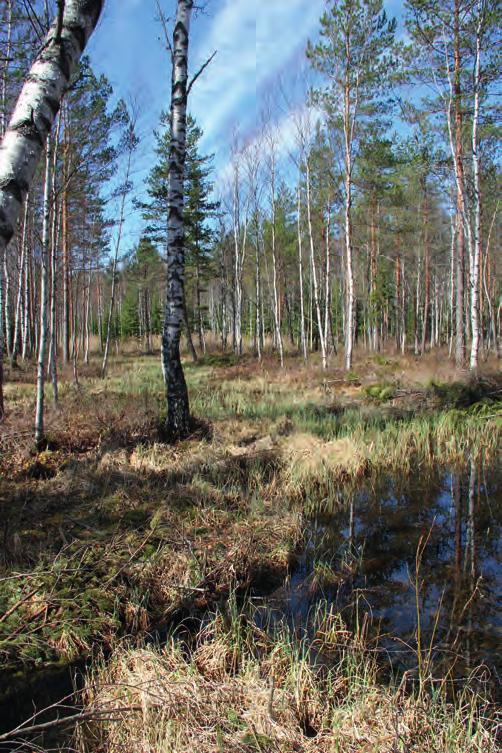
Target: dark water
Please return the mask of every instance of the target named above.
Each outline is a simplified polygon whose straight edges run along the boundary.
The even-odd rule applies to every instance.
[[[388,658],[395,670],[412,669],[417,666],[417,625],[420,624],[422,655],[431,654],[433,675],[442,676],[447,669],[456,678],[464,677],[481,664],[486,666],[490,684],[500,693],[502,670],[502,472],[486,473],[472,464],[465,474],[440,473],[415,477],[402,482],[384,478],[377,487],[364,489],[348,498],[324,500],[307,522],[307,544],[298,564],[286,583],[265,600],[262,610],[263,619],[285,620],[299,630],[312,628],[316,609],[331,609],[340,613],[348,627],[353,628],[365,618],[369,626],[368,636],[388,667]],[[421,553],[417,574],[417,554]]]

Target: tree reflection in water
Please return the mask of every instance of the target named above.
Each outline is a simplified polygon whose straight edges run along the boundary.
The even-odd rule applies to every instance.
[[[272,594],[267,604],[273,619],[286,617],[297,629],[308,628],[316,608],[327,606],[338,610],[351,628],[364,612],[370,615],[373,636],[378,636],[379,649],[389,654],[396,669],[410,668],[417,665],[417,610],[415,583],[419,584],[418,594],[422,647],[428,647],[433,635],[432,666],[434,676],[444,676],[448,669],[454,677],[466,676],[476,665],[487,664],[495,679],[502,672],[501,639],[502,556],[501,547],[502,500],[502,474],[489,471],[471,461],[466,472],[422,474],[403,480],[384,478],[375,487],[363,489],[347,498],[324,500],[307,524],[307,544],[296,568],[286,585]],[[416,571],[416,553],[421,541],[424,546],[418,577]]]

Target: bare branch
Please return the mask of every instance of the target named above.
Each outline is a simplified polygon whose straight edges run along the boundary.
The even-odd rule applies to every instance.
[[[159,15],[159,19],[163,29],[166,44],[166,48],[170,55],[172,63],[174,61],[174,53],[170,39],[168,24],[168,20],[165,15],[161,8],[159,0],[156,0],[156,4]]]
[[[201,67],[195,75],[194,75],[187,88],[187,98],[189,94],[193,85],[203,72],[208,66],[211,62],[217,53],[216,49],[212,54]]]

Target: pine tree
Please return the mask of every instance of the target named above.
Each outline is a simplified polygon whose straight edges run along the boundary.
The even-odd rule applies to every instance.
[[[188,272],[187,289],[195,300],[194,309],[200,347],[204,350],[204,315],[202,297],[211,271],[213,246],[215,242],[215,232],[211,222],[216,216],[220,204],[211,199],[213,187],[210,177],[213,170],[213,155],[204,155],[200,153],[200,142],[204,134],[189,114],[187,120],[186,151],[184,170],[185,264]],[[168,115],[161,113],[161,128],[155,132],[156,144],[155,150],[157,161],[147,177],[147,193],[150,200],[136,203],[142,210],[143,217],[146,222],[145,235],[154,243],[165,249],[167,244],[168,189],[170,136]],[[188,330],[189,326],[189,312],[185,309],[185,322]],[[189,330],[186,335],[190,338]]]
[[[330,83],[315,92],[315,100],[323,105],[331,128],[338,134],[342,147],[344,166],[345,211],[344,216],[346,293],[345,350],[345,366],[348,371],[351,367],[355,327],[356,300],[355,295],[352,215],[354,166],[357,156],[361,118],[374,114],[379,105],[378,98],[381,94],[391,68],[389,55],[394,42],[395,20],[388,20],[386,14],[382,9],[382,0],[338,0],[321,19],[321,40],[317,45],[308,47],[308,55],[315,69],[326,77]]]

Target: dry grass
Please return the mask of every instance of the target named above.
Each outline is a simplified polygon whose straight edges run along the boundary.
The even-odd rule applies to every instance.
[[[86,710],[113,708],[115,721],[93,723],[79,730],[77,737],[82,753],[247,753],[402,753],[496,753],[496,723],[486,716],[487,708],[476,706],[468,688],[453,703],[447,700],[443,689],[418,697],[403,688],[383,687],[376,682],[376,664],[359,637],[351,637],[337,617],[328,613],[320,620],[313,646],[293,638],[283,631],[272,638],[236,614],[230,624],[219,616],[200,632],[193,650],[188,653],[173,639],[162,649],[120,650],[87,681]],[[309,652],[314,646],[317,654],[335,657],[329,666],[310,661]]]
[[[425,358],[419,375],[414,358],[359,356],[349,381],[336,363],[324,374],[315,361],[307,366],[292,356],[282,372],[269,354],[259,366],[254,359],[212,356],[186,368],[194,414],[206,424],[189,439],[176,445],[165,445],[158,434],[164,411],[164,389],[157,356],[141,356],[126,349],[111,361],[108,379],[101,381],[91,367],[82,370],[80,390],[63,380],[59,409],[52,408],[48,389],[48,450],[35,456],[31,438],[34,401],[34,370],[18,371],[5,388],[9,413],[0,430],[0,512],[5,523],[0,568],[0,662],[16,669],[52,661],[72,661],[100,645],[113,650],[124,634],[140,637],[187,615],[198,615],[254,583],[270,588],[281,583],[302,538],[302,515],[320,500],[338,499],[341,489],[384,471],[402,474],[436,465],[465,463],[470,454],[493,462],[500,451],[500,384],[472,405],[456,405],[465,392],[437,359]],[[310,647],[283,635],[272,639],[241,621],[218,618],[200,635],[195,650],[188,653],[173,641],[164,650],[119,649],[88,686],[89,707],[108,703],[138,710],[120,714],[120,722],[86,729],[80,748],[87,753],[249,753],[253,752],[388,753],[490,753],[496,749],[490,727],[482,720],[468,693],[452,707],[443,696],[415,698],[395,689],[377,686],[375,664],[339,623],[322,626],[316,640],[338,660],[329,671],[308,661]],[[384,384],[371,398],[366,386]],[[429,386],[430,378],[444,377],[445,383]]]
[[[253,580],[285,572],[301,534],[301,513],[323,499],[338,498],[340,488],[385,471],[403,475],[419,467],[464,463],[469,454],[482,455],[487,463],[496,458],[500,448],[500,404],[491,397],[465,409],[448,407],[466,392],[461,385],[447,384],[425,389],[411,383],[413,364],[402,358],[359,357],[357,381],[346,379],[334,365],[326,374],[314,363],[305,367],[298,358],[291,358],[282,372],[276,368],[275,357],[267,356],[260,366],[250,357],[238,362],[231,356],[210,356],[196,365],[186,364],[194,414],[209,423],[205,430],[176,445],[166,445],[158,438],[165,400],[158,356],[141,356],[131,350],[112,359],[106,381],[83,369],[80,390],[63,381],[59,409],[49,408],[47,419],[50,449],[36,456],[32,451],[33,370],[18,370],[6,390],[9,415],[1,428],[0,509],[6,524],[0,574],[8,578],[13,569],[27,573],[24,582],[14,579],[0,582],[0,613],[22,602],[0,625],[0,658],[9,662],[31,662],[49,658],[74,658],[98,641],[110,644],[123,630],[141,633],[190,604],[207,605],[227,592],[234,582],[244,588]],[[377,390],[378,396],[393,394],[391,400],[369,399],[363,386],[388,377],[390,372],[400,375],[392,390]],[[423,366],[436,374],[436,365],[425,359]],[[86,565],[75,578],[73,569],[83,561]],[[35,588],[36,596],[22,601]]]

